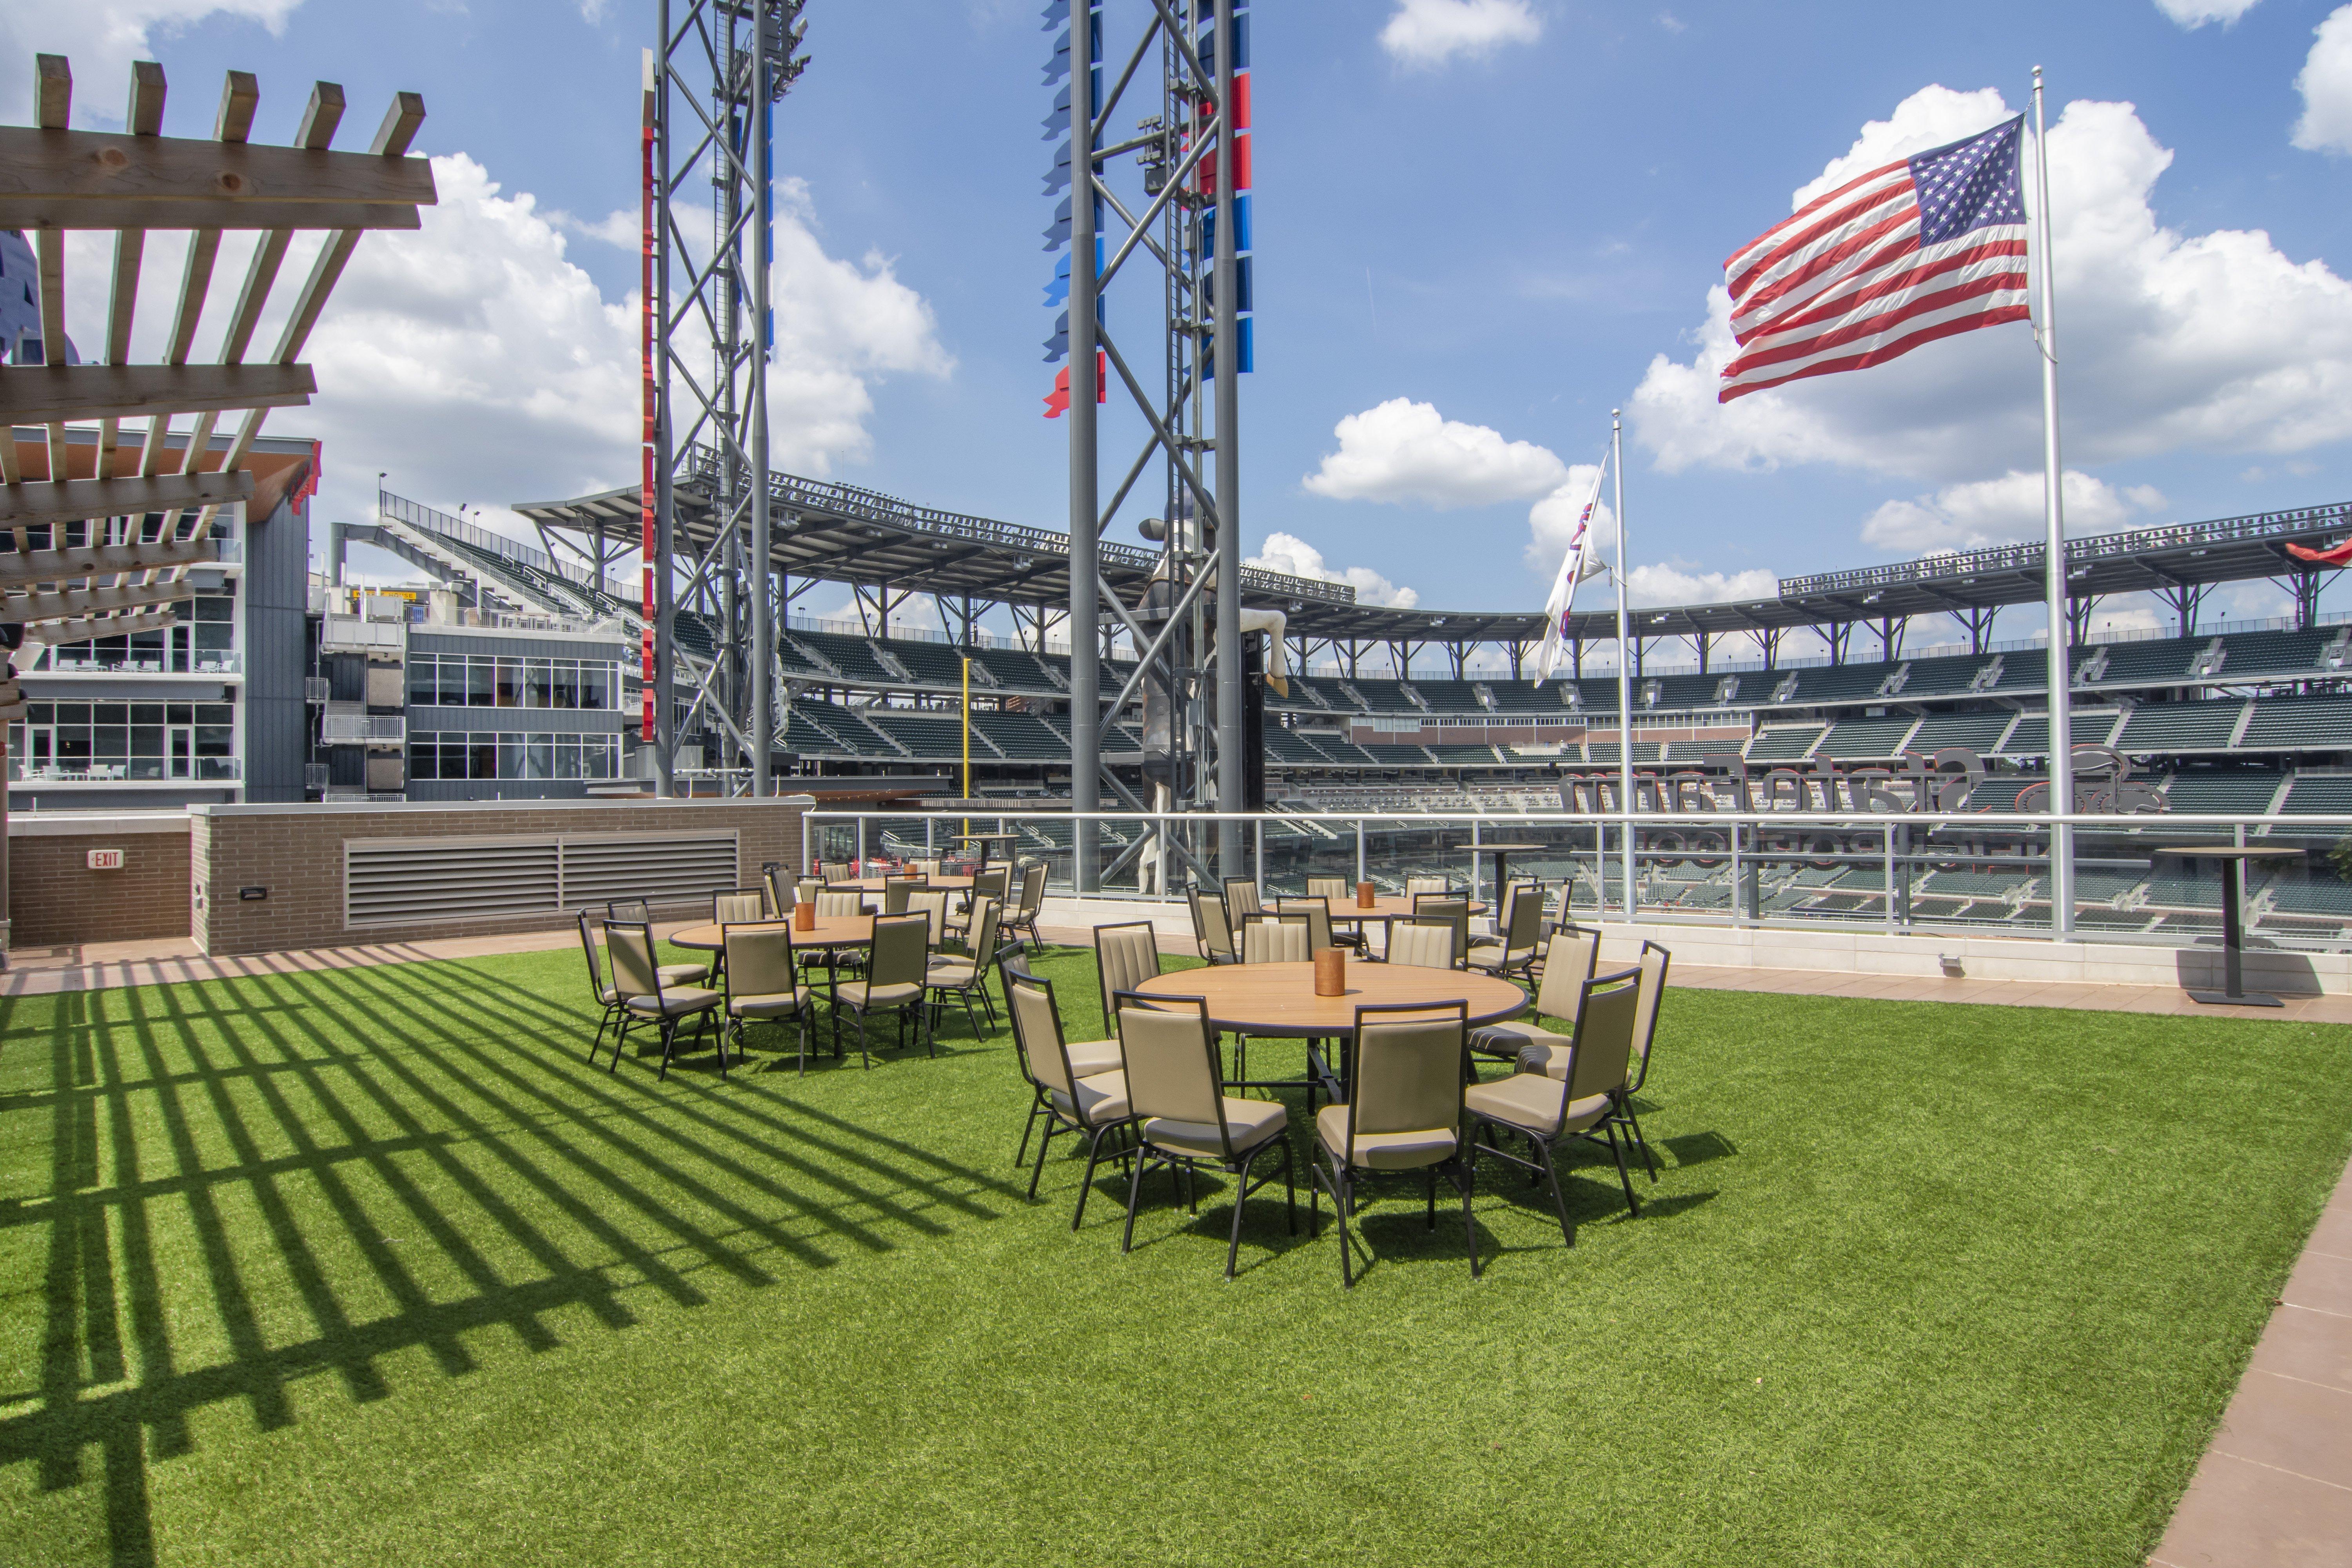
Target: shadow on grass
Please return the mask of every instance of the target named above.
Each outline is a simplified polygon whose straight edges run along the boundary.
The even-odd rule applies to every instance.
[[[705,1272],[739,1288],[766,1288],[782,1268],[810,1270],[995,1215],[1018,1185],[807,1105],[766,1075],[676,1070],[667,1084],[625,1062],[617,1075],[584,1061],[593,1018],[463,964],[414,964],[58,996],[46,1039],[48,1084],[0,1103],[14,1117],[49,1115],[48,1194],[0,1207],[0,1228],[44,1227],[46,1315],[37,1386],[0,1420],[0,1465],[33,1464],[44,1492],[82,1486],[97,1457],[110,1559],[120,1565],[156,1562],[148,1465],[192,1451],[191,1413],[221,1403],[241,1404],[264,1432],[294,1423],[293,1380],[329,1372],[354,1402],[391,1397],[383,1358],[420,1349],[445,1378],[479,1371],[466,1335],[497,1328],[531,1353],[560,1345],[554,1316],[572,1310],[615,1332],[638,1322],[622,1291],[647,1288],[679,1307],[706,1304]],[[226,1354],[214,1365],[184,1366],[170,1326],[186,1319],[192,1285],[208,1298]],[[417,1241],[433,1247],[439,1268],[415,1266]],[[257,1301],[262,1277],[283,1300]],[[301,1331],[264,1332],[290,1315]]]

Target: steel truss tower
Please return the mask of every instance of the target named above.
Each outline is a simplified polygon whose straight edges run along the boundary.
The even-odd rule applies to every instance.
[[[770,748],[776,730],[774,638],[779,601],[772,582],[765,367],[774,344],[768,293],[772,248],[773,107],[803,69],[802,0],[658,0],[660,45],[646,54],[644,87],[643,438],[645,740],[654,751],[659,793],[671,793],[680,736],[698,728],[717,732],[730,766],[747,770],[752,795],[771,792]],[[683,487],[709,496],[713,527],[708,544],[678,553],[677,492]],[[709,656],[681,659],[674,634],[681,603],[715,628]]]
[[[1160,0],[1118,9],[1140,24],[1133,43],[1109,55],[1125,62],[1106,91],[1104,0],[1049,0],[1044,22],[1062,34],[1045,66],[1048,86],[1066,81],[1045,124],[1068,137],[1048,178],[1048,195],[1066,167],[1071,195],[1046,232],[1049,251],[1068,240],[1066,323],[1047,344],[1049,361],[1066,350],[1068,366],[1053,399],[1069,418],[1072,670],[1073,809],[1097,809],[1106,784],[1127,807],[1148,807],[1101,766],[1101,724],[1139,696],[1146,703],[1147,774],[1160,798],[1178,809],[1242,810],[1246,800],[1237,432],[1239,374],[1250,368],[1249,292],[1247,0]],[[1144,531],[1161,544],[1161,563],[1141,603],[1129,605],[1095,572],[1098,541],[1147,472],[1159,477],[1162,511]],[[1122,272],[1150,267],[1160,271],[1164,364],[1150,386],[1111,333],[1099,301]],[[1149,430],[1107,506],[1100,504],[1099,401],[1117,386]],[[1132,637],[1140,662],[1104,704],[1100,650],[1121,629]],[[1109,129],[1149,64],[1160,66],[1156,109],[1123,138]],[[1093,891],[1102,875],[1093,830],[1077,827],[1077,889]],[[1130,207],[1108,176],[1119,157],[1132,156],[1141,174],[1139,203]],[[1241,865],[1241,824],[1220,824],[1217,867],[1229,876]],[[1207,880],[1212,870],[1181,841],[1159,847]]]

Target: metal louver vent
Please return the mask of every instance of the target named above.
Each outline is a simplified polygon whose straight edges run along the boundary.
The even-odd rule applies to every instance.
[[[641,900],[655,905],[697,901],[738,885],[738,844],[735,833],[520,838],[429,837],[347,841],[345,847],[345,924],[352,927],[552,914],[617,900]]]

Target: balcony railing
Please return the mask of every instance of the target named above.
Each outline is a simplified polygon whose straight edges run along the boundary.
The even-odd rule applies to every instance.
[[[405,719],[402,716],[374,716],[361,714],[339,714],[331,712],[322,716],[320,740],[327,744],[381,743],[403,743],[406,738]]]
[[[191,783],[234,783],[242,779],[241,759],[234,757],[144,758],[67,764],[37,763],[28,766],[12,752],[6,774],[11,783],[33,786],[47,784],[131,784]]]

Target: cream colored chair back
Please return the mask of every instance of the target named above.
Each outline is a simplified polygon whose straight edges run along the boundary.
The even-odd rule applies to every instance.
[[[1645,942],[1640,962],[1642,994],[1634,1026],[1632,1064],[1629,1068],[1629,1083],[1643,1077],[1654,1036],[1658,1008],[1663,997],[1671,955],[1665,948]]]
[[[929,953],[925,922],[911,917],[877,919],[875,924],[866,977],[868,992],[894,985],[911,984],[920,987],[926,979]]]
[[[1456,1001],[1441,1013],[1432,1008],[1359,1007],[1356,1017],[1355,1064],[1349,1102],[1348,1164],[1377,1169],[1413,1169],[1439,1163],[1455,1152],[1462,1116],[1466,1033],[1466,1005]],[[1399,1134],[1421,1134],[1409,1141],[1391,1137]]]
[[[1468,900],[1463,898],[1420,895],[1414,898],[1414,913],[1417,920],[1444,920],[1453,926],[1454,949],[1457,961],[1466,954],[1468,947]]]
[[[1229,921],[1237,927],[1245,917],[1262,912],[1264,906],[1255,882],[1248,879],[1229,879],[1223,884],[1223,893]]]
[[[849,862],[820,862],[820,871],[823,880],[828,883],[846,882],[853,879],[853,868]]]
[[[1223,901],[1203,895],[1197,887],[1188,889],[1188,897],[1202,957],[1213,963],[1221,957],[1229,960],[1235,956],[1232,933]]]
[[[814,877],[803,877],[795,881],[794,889],[796,902],[814,902],[824,889],[824,879]]]
[[[1132,991],[1160,972],[1156,931],[1148,921],[1095,927],[1100,993],[1107,1018],[1111,1011],[1112,998],[1119,993]]]
[[[789,927],[778,924],[730,925],[721,931],[726,960],[725,979],[730,997],[793,994],[798,984],[793,966]]]
[[[1014,908],[1017,914],[1024,920],[1034,915],[1041,910],[1046,886],[1047,866],[1043,860],[1034,860],[1024,866],[1019,899]]]
[[[1392,921],[1390,925],[1386,958],[1391,963],[1431,968],[1453,968],[1455,959],[1455,931],[1451,920],[1418,920]]]
[[[1328,900],[1321,897],[1277,900],[1276,910],[1281,915],[1303,915],[1307,919],[1309,954],[1333,945],[1330,910]]]
[[[1450,882],[1444,876],[1409,876],[1405,880],[1404,893],[1408,898],[1423,894],[1444,895],[1450,889]]]
[[[1353,896],[1352,887],[1343,879],[1336,877],[1307,877],[1305,885],[1307,898],[1321,900],[1348,899]]]
[[[966,944],[977,973],[983,973],[992,961],[998,942],[1003,906],[996,899],[982,899],[975,903]]]
[[[605,929],[608,956],[612,965],[614,987],[621,1000],[635,996],[657,996],[661,988],[649,925],[639,922],[607,921]]]
[[[1596,971],[1600,931],[1563,925],[1552,938],[1538,992],[1537,1013],[1565,1021],[1572,1035],[1581,1005],[1584,986]]]
[[[1007,966],[1003,973],[1016,1046],[1032,1079],[1045,1089],[1074,1099],[1074,1090],[1057,1010],[1050,983],[1031,973]]]
[[[818,917],[828,919],[856,916],[864,912],[865,894],[856,890],[835,891],[830,889],[817,893],[815,900]]]
[[[1307,962],[1311,958],[1310,931],[1306,917],[1295,914],[1261,914],[1245,919],[1242,926],[1242,962],[1246,964]]]
[[[767,914],[762,897],[757,889],[739,889],[731,892],[715,895],[712,901],[712,922],[723,925],[730,923],[757,921]]]
[[[1231,1149],[1225,1131],[1217,1057],[1203,1003],[1199,998],[1128,998],[1118,1001],[1115,1016],[1130,1109],[1138,1118],[1159,1118],[1217,1130],[1223,1147]]]
[[[922,915],[929,922],[929,944],[935,949],[943,942],[950,894],[947,890],[926,889],[910,892],[903,913],[909,915]]]
[[[1641,970],[1633,968],[1600,975],[1586,983],[1571,1054],[1564,1104],[1601,1093],[1622,1090],[1626,1081],[1641,998]]]

